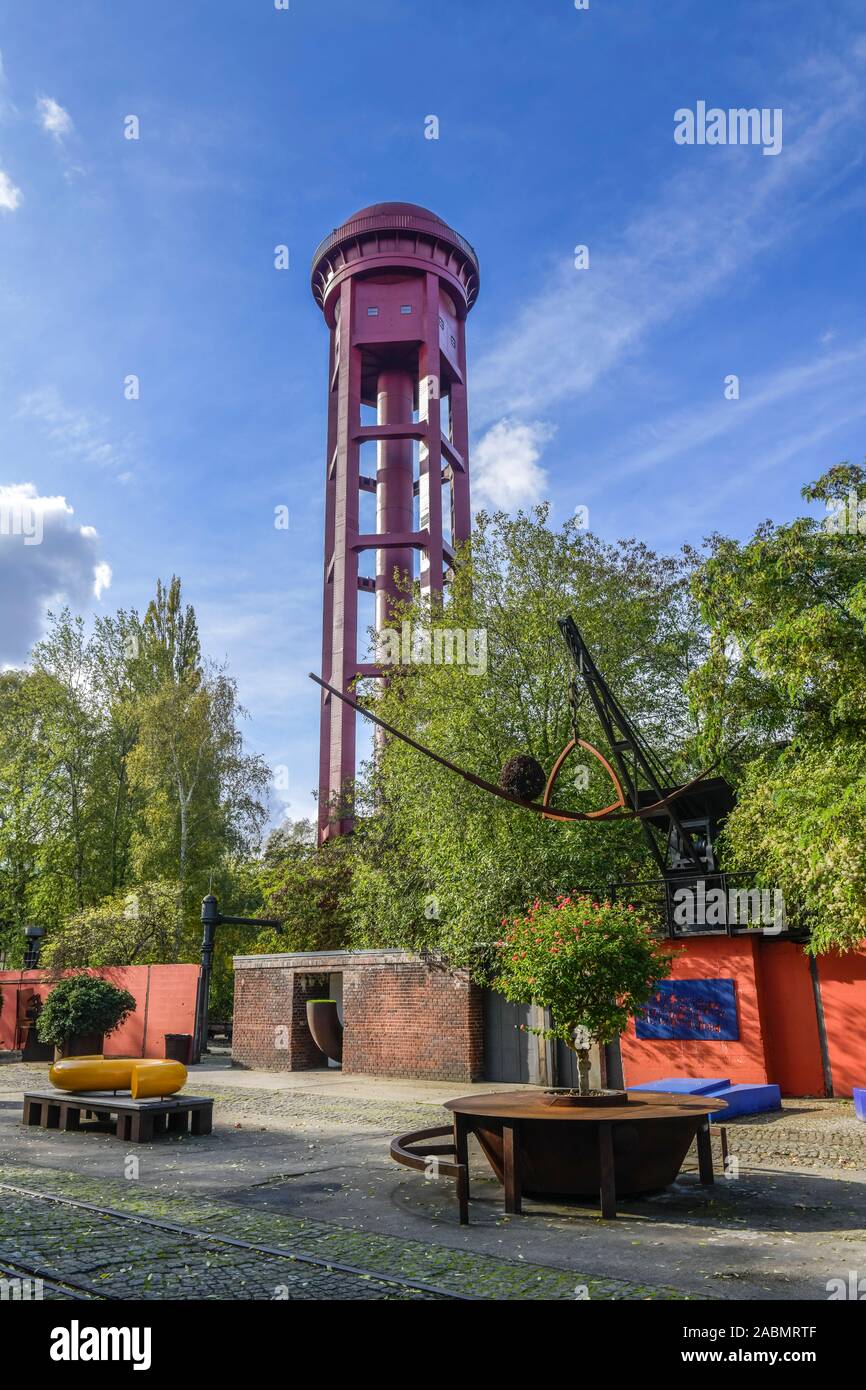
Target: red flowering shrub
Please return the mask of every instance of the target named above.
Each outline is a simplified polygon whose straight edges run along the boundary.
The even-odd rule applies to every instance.
[[[494,986],[512,1002],[538,1004],[550,1010],[551,1028],[534,1030],[546,1037],[559,1039],[577,1053],[582,1091],[587,1088],[590,1043],[607,1044],[625,1030],[628,1020],[648,1002],[656,982],[670,974],[671,956],[630,904],[593,901],[587,896],[562,896],[554,903],[534,902],[525,916],[502,921],[503,935],[497,943],[498,973]]]

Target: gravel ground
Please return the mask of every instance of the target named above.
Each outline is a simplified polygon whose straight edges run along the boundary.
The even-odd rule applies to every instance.
[[[866,1170],[866,1124],[856,1119],[852,1102],[843,1100],[784,1100],[781,1111],[728,1122],[729,1153],[753,1164]],[[211,1082],[195,1090],[215,1098],[215,1109],[226,1116],[257,1117],[290,1123],[295,1127],[327,1122],[352,1124],[356,1129],[389,1130],[395,1134],[417,1128],[450,1122],[450,1115],[439,1105],[426,1102],[389,1104],[264,1089],[243,1090]]]
[[[847,1101],[789,1101],[779,1113],[728,1123],[729,1154],[737,1163],[713,1189],[697,1184],[693,1154],[672,1189],[621,1203],[620,1220],[604,1223],[593,1205],[527,1202],[523,1218],[504,1215],[500,1190],[479,1151],[472,1152],[471,1226],[457,1226],[452,1184],[430,1182],[389,1162],[386,1140],[395,1134],[447,1122],[440,1091],[413,1100],[408,1086],[360,1080],[352,1095],[324,1088],[314,1072],[303,1086],[275,1086],[265,1075],[241,1085],[233,1072],[191,1072],[189,1090],[214,1096],[214,1135],[124,1146],[110,1133],[76,1134],[22,1127],[19,1097],[24,1089],[45,1087],[46,1067],[0,1064],[0,1181],[179,1223],[199,1230],[282,1247],[369,1270],[359,1282],[291,1268],[260,1253],[203,1245],[192,1237],[125,1226],[72,1209],[53,1207],[0,1190],[0,1265],[18,1260],[102,1294],[132,1298],[383,1298],[412,1296],[384,1283],[390,1275],[485,1299],[534,1299],[823,1298],[828,1278],[866,1265],[866,1131]],[[125,1168],[134,1155],[141,1180],[129,1181]],[[714,1144],[718,1175],[722,1175],[717,1128]]]

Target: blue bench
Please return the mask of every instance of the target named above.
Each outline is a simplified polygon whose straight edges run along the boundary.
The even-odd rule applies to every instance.
[[[779,1086],[774,1084],[731,1084],[730,1078],[684,1078],[668,1077],[656,1081],[641,1083],[628,1089],[715,1097],[726,1102],[725,1121],[752,1114],[769,1112],[781,1109],[781,1094]],[[866,1101],[866,1091],[861,1093]],[[866,1112],[860,1117],[866,1119]]]

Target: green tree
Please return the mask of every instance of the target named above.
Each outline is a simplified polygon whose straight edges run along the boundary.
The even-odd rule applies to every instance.
[[[258,938],[256,949],[299,951],[339,949],[347,944],[350,935],[349,896],[354,848],[350,837],[338,837],[317,847],[315,827],[306,819],[275,831],[269,838],[262,860],[260,878],[265,914],[283,922],[280,934],[269,931]]]
[[[55,935],[65,921],[74,921],[76,931],[88,913],[141,885],[179,881],[174,934],[163,958],[176,960],[194,950],[193,910],[214,873],[219,880],[236,873],[238,862],[256,846],[265,814],[263,798],[268,772],[262,760],[245,753],[239,725],[243,714],[232,678],[202,662],[194,610],[183,603],[180,580],[174,577],[167,589],[160,583],[142,621],[135,610],[97,618],[91,631],[67,610],[50,617],[45,638],[35,646],[27,671],[0,673],[0,949],[20,958],[24,923],[35,920]]]
[[[93,791],[98,775],[100,748],[100,714],[93,690],[94,675],[93,644],[86,638],[83,621],[65,610],[53,621],[46,638],[35,646],[32,656],[32,673],[27,685],[33,717],[38,721],[43,752],[41,796],[41,842],[44,851],[50,844],[50,859],[42,855],[48,890],[58,889],[60,903],[78,910],[86,906],[89,885],[94,876],[99,848],[99,804]]]
[[[126,990],[117,987],[105,980],[82,973],[63,979],[53,987],[37,1021],[37,1033],[40,1041],[61,1046],[71,1038],[94,1034],[105,1036],[115,1031],[136,1008],[135,998]]]
[[[576,1053],[580,1093],[589,1090],[590,1045],[613,1042],[648,1001],[657,981],[670,975],[671,957],[631,905],[561,895],[554,904],[535,901],[522,916],[502,923],[502,935],[496,944],[497,962],[495,984],[508,1000],[519,1003],[535,1002],[551,1011],[551,1027],[528,1030],[562,1042]]]
[[[710,758],[740,741],[726,768],[738,789],[738,803],[725,828],[724,845],[728,867],[755,871],[763,885],[782,889],[791,918],[811,929],[810,950],[856,949],[866,936],[866,602],[866,469],[845,464],[834,468],[803,490],[804,498],[826,505],[828,518],[800,517],[786,524],[763,523],[746,544],[715,536],[710,556],[696,576],[693,588],[711,632],[708,658],[690,680],[693,707],[701,723],[703,751]]]
[[[98,617],[94,625],[94,663],[97,679],[94,683],[94,696],[99,700],[102,730],[101,783],[104,862],[102,873],[105,892],[112,894],[129,882],[131,874],[131,845],[136,822],[142,811],[141,803],[129,784],[129,759],[138,737],[136,662],[141,640],[141,627],[137,612],[119,610],[114,616]]]
[[[196,685],[200,676],[201,652],[196,615],[192,606],[183,604],[181,579],[177,576],[173,576],[167,589],[158,578],[155,598],[148,605],[142,627],[141,665],[148,671],[151,687],[158,687],[167,681],[179,687],[186,682]]]
[[[178,884],[157,882],[141,884],[132,891],[110,897],[99,904],[71,917],[48,937],[43,954],[43,963],[56,970],[86,967],[117,966],[167,962],[174,956],[179,890]]]
[[[411,627],[471,630],[486,635],[486,663],[415,663],[393,669],[386,691],[375,696],[375,707],[391,723],[494,783],[506,761],[517,751],[532,755],[547,773],[574,729],[568,686],[577,676],[556,622],[572,612],[604,672],[626,708],[669,764],[686,774],[681,746],[698,732],[683,694],[684,680],[704,656],[702,632],[688,586],[696,558],[688,551],[677,557],[661,557],[634,540],[608,545],[570,520],[556,532],[542,507],[526,517],[480,516],[470,551],[460,555],[445,610],[429,612],[419,600],[407,603],[405,618]],[[351,895],[353,940],[356,944],[438,948],[482,975],[490,961],[490,947],[499,919],[521,910],[529,893],[552,898],[562,889],[654,875],[639,827],[628,820],[614,824],[554,823],[494,799],[392,739],[364,771],[359,787]],[[610,782],[594,760],[576,757],[562,774],[558,804],[584,810],[610,803]],[[600,739],[600,730],[578,679],[577,731],[591,743]]]
[[[44,752],[39,735],[39,725],[34,718],[27,677],[22,671],[0,672],[0,953],[10,959],[19,958],[23,949],[23,929],[30,917],[31,890],[38,870],[40,848],[41,798]]]
[[[125,884],[129,871],[129,848],[135,809],[127,783],[127,760],[136,736],[129,695],[127,631],[133,619],[124,614],[98,620],[89,636],[82,621],[66,611],[50,616],[46,636],[33,650],[29,671],[6,673],[0,686],[0,899],[14,902],[12,915],[20,925],[29,914],[51,927],[69,912],[79,911]]]
[[[223,859],[249,849],[257,840],[266,814],[262,799],[269,777],[263,759],[245,753],[237,719],[244,713],[237,702],[236,683],[221,670],[198,670],[195,681],[165,682],[139,705],[138,740],[129,758],[130,782],[149,808],[146,822],[137,829],[132,851],[138,879],[174,877],[181,887],[175,950],[179,952],[187,912],[206,889],[211,869]]]

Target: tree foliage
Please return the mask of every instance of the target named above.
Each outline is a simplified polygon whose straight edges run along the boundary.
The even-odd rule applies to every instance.
[[[276,831],[269,838],[261,864],[260,882],[265,914],[282,922],[281,933],[266,932],[259,937],[256,949],[292,951],[330,950],[345,946],[350,933],[348,896],[353,862],[353,846],[349,837],[338,837],[317,847],[315,827],[305,819]]]
[[[571,612],[624,706],[667,760],[684,772],[682,745],[697,733],[683,691],[686,676],[705,657],[700,623],[688,587],[695,559],[688,551],[677,557],[661,557],[634,540],[610,546],[570,521],[554,532],[542,507],[528,516],[480,516],[470,551],[460,556],[448,603],[441,612],[408,601],[403,616],[411,629],[443,628],[486,632],[486,669],[466,663],[415,663],[395,668],[374,706],[393,724],[493,783],[514,754],[531,755],[547,773],[574,729],[568,689],[576,674],[556,621]],[[587,887],[651,872],[641,832],[635,824],[554,823],[492,798],[395,740],[389,740],[365,770],[359,786],[351,895],[353,941],[357,944],[436,948],[483,977],[499,920],[521,911],[530,897],[551,898],[570,885]],[[610,782],[594,760],[577,758],[564,770],[558,804],[588,810],[612,801]],[[577,728],[590,743],[600,738],[595,717],[578,681]]]
[[[523,915],[502,923],[502,935],[496,944],[495,986],[510,1002],[536,1003],[550,1010],[551,1027],[531,1030],[564,1043],[577,1054],[581,1091],[587,1088],[590,1043],[610,1043],[624,1031],[629,1021],[648,1002],[657,981],[670,975],[671,957],[631,905],[562,895],[554,903],[535,901]]]
[[[180,891],[179,884],[160,881],[137,886],[134,890],[107,898],[95,907],[87,908],[68,919],[59,931],[48,936],[42,958],[44,964],[53,969],[131,965],[168,962],[174,958]]]
[[[120,955],[150,959],[157,939],[165,961],[189,958],[195,947],[197,905],[214,871],[219,876],[256,847],[266,812],[262,801],[268,776],[264,761],[245,752],[239,727],[243,715],[231,677],[202,659],[194,610],[183,604],[180,581],[174,577],[167,589],[161,583],[142,620],[134,609],[98,618],[90,630],[67,610],[51,617],[45,638],[35,646],[27,669],[0,673],[0,948],[20,957],[23,925],[32,920],[46,926],[58,955],[82,965],[85,942],[96,946],[100,926]],[[131,929],[123,905],[132,891],[147,905],[147,921]],[[176,902],[171,938],[161,936],[166,901]]]
[[[709,557],[694,579],[694,589],[710,631],[708,660],[691,677],[690,690],[705,752],[710,757],[735,746],[726,768],[738,789],[738,803],[723,834],[728,867],[756,871],[764,885],[781,888],[793,919],[811,930],[810,950],[856,949],[866,937],[866,592],[866,531],[849,524],[859,502],[866,518],[866,469],[841,464],[802,490],[804,498],[826,505],[829,518],[801,517],[779,526],[765,521],[746,544],[715,536]]]
[[[94,1034],[104,1036],[116,1030],[136,1007],[136,1000],[127,990],[116,987],[106,980],[85,974],[78,974],[62,980],[53,987],[37,1021],[37,1033],[40,1041],[60,1045],[71,1038]]]

